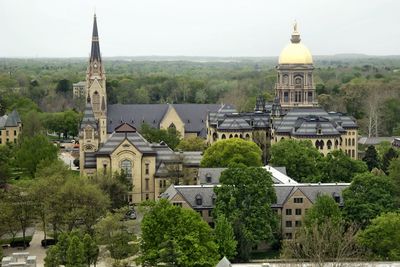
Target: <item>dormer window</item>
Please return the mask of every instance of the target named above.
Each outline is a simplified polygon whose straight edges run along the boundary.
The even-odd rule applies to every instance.
[[[196,205],[201,206],[202,204],[202,196],[198,194],[197,196],[196,194]]]
[[[206,181],[207,183],[211,183],[212,181],[212,177],[210,173],[207,173],[206,176]]]

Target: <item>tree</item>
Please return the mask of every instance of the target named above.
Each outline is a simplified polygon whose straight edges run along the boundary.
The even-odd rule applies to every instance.
[[[142,254],[139,260],[144,266],[155,266],[162,263],[168,266],[186,267],[197,266],[215,266],[219,259],[218,251],[218,247],[214,239],[211,228],[208,225],[195,211],[174,206],[164,199],[157,202],[150,202],[141,224],[142,234],[142,239],[140,245]],[[174,255],[173,257],[168,255]]]
[[[304,225],[296,231],[293,240],[287,240],[283,241],[282,258],[308,259],[322,267],[325,261],[339,262],[355,256],[360,252],[356,243],[356,236],[357,228],[353,225],[345,225],[338,205],[331,196],[327,195],[318,196],[314,205],[307,212],[304,219]]]
[[[199,137],[189,137],[187,138],[183,138],[179,143],[176,148],[176,150],[189,151],[204,151],[206,148],[205,140],[203,138]]]
[[[85,266],[85,262],[84,247],[81,241],[78,236],[72,235],[71,237],[70,235],[69,245],[67,251],[67,258],[66,267],[83,267]]]
[[[44,130],[40,116],[40,112],[39,114],[36,110],[30,110],[22,119],[23,123],[23,127],[22,131],[23,137],[32,137],[39,134],[43,134],[43,130]]]
[[[120,174],[116,172],[117,173],[111,174],[107,174],[103,175],[98,173],[93,178],[92,176],[91,181],[95,184],[106,194],[107,194],[111,201],[111,207],[110,205],[111,210],[117,209],[127,205],[127,201],[126,196],[128,192],[132,186],[126,178],[124,174]]]
[[[37,165],[42,161],[46,161],[48,164],[53,161],[57,159],[57,154],[58,150],[45,136],[41,135],[36,135],[36,136],[24,138],[20,147],[16,152],[16,163],[18,167],[25,169],[28,174],[33,177],[36,170]]]
[[[287,171],[288,176],[292,177],[300,182],[319,182],[321,176],[320,171],[317,166],[322,158],[322,154],[314,147],[310,141],[299,141],[291,139],[286,140],[282,140],[275,144],[271,148],[271,159],[270,163],[274,166],[285,166]]]
[[[389,177],[383,176],[376,176],[371,173],[364,173],[356,176],[353,180],[350,186],[343,191],[343,196],[345,205],[343,209],[344,216],[348,221],[356,223],[363,227],[369,224],[370,220],[384,212],[392,211],[394,208],[394,191],[393,184]]]
[[[60,257],[60,251],[59,246],[55,245],[47,249],[46,254],[46,256],[44,260],[44,266],[47,267],[59,267],[62,263],[62,261]]]
[[[367,172],[368,170],[367,165],[362,161],[352,159],[348,156],[341,150],[334,150],[325,157],[320,160],[317,165],[321,172],[321,177],[320,182],[327,182],[325,183],[334,182],[351,182],[354,176],[360,173]]]
[[[273,185],[271,174],[262,168],[252,167],[246,167],[244,168],[229,168],[222,173],[220,179],[221,186],[214,188],[216,195],[216,205],[214,213],[218,220],[219,216],[223,215],[232,224],[236,239],[238,243],[237,248],[237,259],[248,261],[252,247],[262,241],[272,241],[277,225],[277,219],[271,208],[271,204],[276,202],[276,197]]]
[[[221,258],[225,256],[229,259],[233,259],[236,254],[237,254],[236,249],[237,243],[232,226],[223,214],[221,214],[216,221],[216,226],[214,231],[216,239],[216,243],[218,244],[220,257]]]
[[[70,91],[72,90],[72,85],[70,81],[66,79],[63,79],[58,81],[56,89],[57,92],[62,94],[66,94]]]
[[[380,164],[378,154],[374,146],[370,145],[367,149],[363,158],[361,159],[367,164],[369,171],[370,171],[375,168],[379,168],[380,166]]]
[[[388,151],[383,155],[382,162],[382,169],[385,173],[389,173],[389,168],[390,164],[393,159],[398,157],[398,152],[392,147],[390,147]]]
[[[11,165],[11,158],[13,157],[12,152],[12,151],[9,145],[0,145],[0,188],[3,188],[8,182],[12,175],[11,168],[10,163]]]
[[[397,157],[390,162],[389,171],[389,176],[394,186],[395,201],[396,207],[400,208],[400,157]]]
[[[28,188],[18,187],[19,186],[14,186],[7,191],[3,196],[2,202],[6,203],[7,206],[11,208],[10,211],[11,211],[10,215],[14,218],[22,234],[24,248],[28,247],[27,246],[26,239],[26,229],[32,225],[35,217],[34,209],[34,205],[32,195]]]
[[[396,261],[400,260],[400,236],[399,232],[400,226],[400,213],[388,212],[390,213],[384,213],[372,220],[370,225],[364,230],[359,233],[358,237],[358,241],[361,245],[365,247],[371,252],[373,256],[380,260],[385,260]]]
[[[321,224],[329,219],[333,223],[340,223],[342,219],[342,215],[338,205],[331,196],[325,194],[317,197],[316,201],[312,207],[307,211],[305,218],[305,226],[310,227],[315,224]]]
[[[99,253],[99,249],[98,246],[95,241],[89,234],[85,234],[83,238],[83,243],[84,255],[85,263],[86,263],[88,267],[92,264],[95,266],[96,266],[97,261]]]
[[[128,230],[127,225],[123,221],[124,217],[128,210],[125,208],[115,210],[115,213],[107,213],[107,215],[97,223],[95,227],[96,231],[96,235],[99,240],[101,244],[105,245],[110,252],[112,258],[118,260],[123,259],[131,255],[135,252],[135,247],[129,243],[134,237]]]
[[[142,124],[140,132],[146,140],[150,142],[154,142],[158,143],[162,141],[166,143],[171,149],[175,149],[175,147],[179,144],[180,140],[180,137],[181,133],[180,133],[174,128],[168,128],[167,130],[163,129],[159,129],[153,128],[148,125],[146,123]]]
[[[252,166],[257,167],[262,165],[261,157],[262,153],[261,149],[253,142],[237,138],[232,138],[218,141],[205,150],[203,158],[201,162],[201,167],[218,167],[243,166]]]

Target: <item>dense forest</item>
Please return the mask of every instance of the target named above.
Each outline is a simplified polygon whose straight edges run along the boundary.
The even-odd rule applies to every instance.
[[[235,105],[239,111],[248,111],[253,109],[256,96],[263,94],[270,102],[274,94],[273,90],[276,77],[275,66],[278,58],[215,58],[185,57],[141,57],[139,58],[105,58],[108,99],[109,103],[228,103]],[[360,55],[315,56],[315,66],[314,79],[320,105],[329,111],[333,110],[350,114],[358,120],[361,134],[371,136],[400,135],[400,57],[376,57]],[[33,111],[39,113],[39,117],[45,125],[57,125],[54,117],[56,113],[58,119],[69,118],[72,128],[79,118],[78,114],[72,119],[72,111],[81,111],[84,100],[76,101],[72,100],[72,84],[85,79],[87,60],[78,58],[70,59],[0,59],[0,115],[17,107],[23,118]]]

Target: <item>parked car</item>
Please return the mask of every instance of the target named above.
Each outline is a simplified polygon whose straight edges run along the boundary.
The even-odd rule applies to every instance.
[[[54,245],[58,242],[57,241],[56,239],[44,239],[42,240],[41,241],[41,246],[45,248],[49,246]]]
[[[135,210],[130,210],[126,213],[125,218],[127,220],[135,220],[137,217]]]

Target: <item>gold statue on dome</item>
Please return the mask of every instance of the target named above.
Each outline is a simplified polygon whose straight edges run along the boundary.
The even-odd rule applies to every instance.
[[[295,19],[293,27],[294,28],[294,32],[297,32],[297,22]]]

